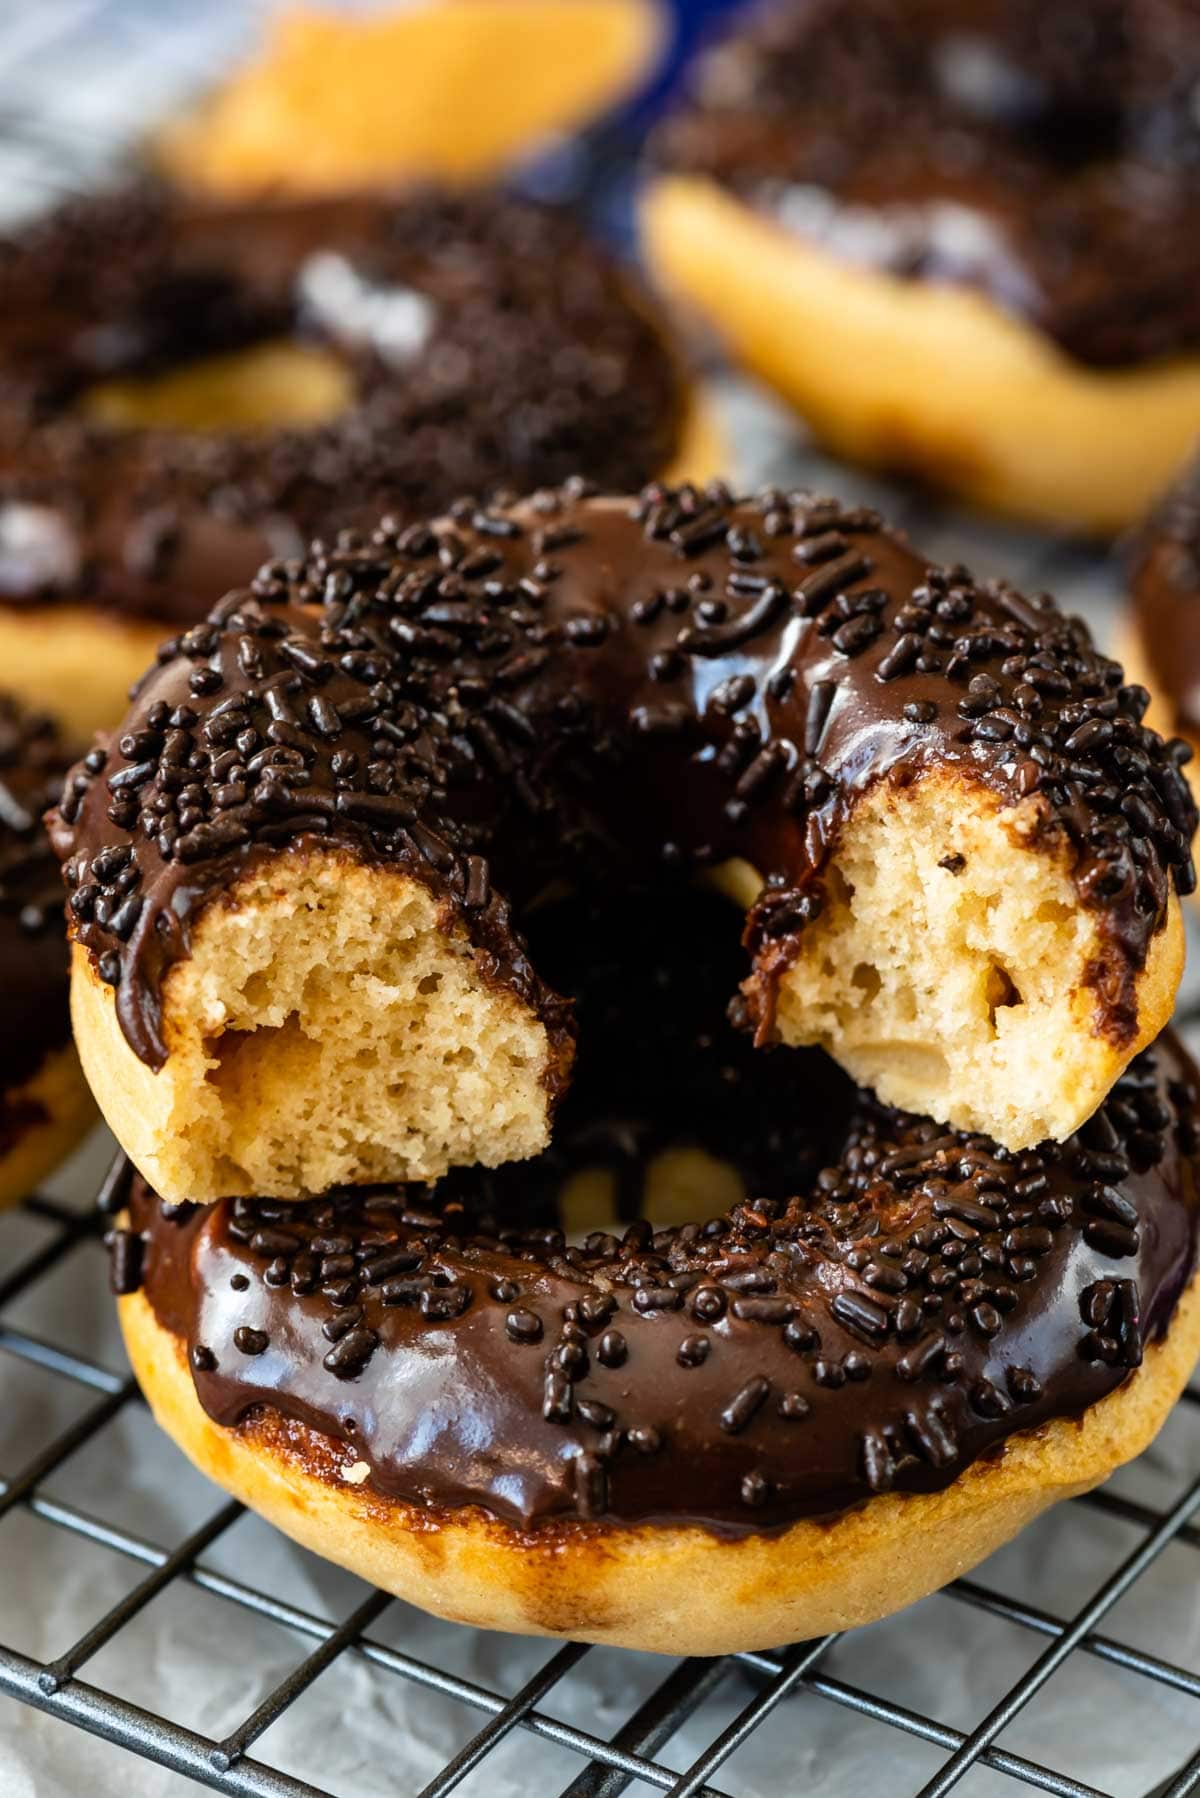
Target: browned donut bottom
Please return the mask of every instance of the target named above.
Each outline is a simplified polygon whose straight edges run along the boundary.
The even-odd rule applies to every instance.
[[[1148,1350],[1144,1368],[1077,1421],[1061,1419],[1011,1437],[1002,1455],[977,1462],[940,1493],[882,1496],[829,1522],[802,1520],[779,1531],[732,1538],[691,1526],[609,1526],[568,1521],[525,1531],[500,1523],[478,1506],[442,1513],[376,1494],[357,1460],[336,1440],[271,1408],[254,1411],[232,1429],[213,1423],[197,1401],[182,1345],[161,1325],[141,1292],[119,1301],[129,1358],[158,1421],[201,1470],[300,1543],[382,1588],[452,1621],[526,1634],[559,1636],[665,1653],[723,1654],[808,1639],[887,1616],[967,1572],[1050,1505],[1089,1489],[1151,1442],[1186,1381],[1200,1349],[1200,1294],[1194,1279],[1177,1308],[1168,1338]]]
[[[703,901],[680,919],[675,965],[653,967],[626,913],[609,921],[628,985],[616,995],[609,952],[575,983],[586,1052],[548,1157],[494,1174],[466,1170],[433,1188],[356,1189],[302,1204],[251,1200],[166,1207],[137,1181],[113,1259],[125,1326],[136,1369],[162,1422],[202,1467],[307,1543],[428,1607],[478,1622],[667,1649],[687,1604],[707,1650],[764,1644],[892,1610],[979,1558],[1054,1498],[1092,1483],[1146,1442],[1185,1379],[1197,1346],[1200,1308],[1180,1299],[1194,1268],[1197,1216],[1194,1069],[1169,1034],[1136,1060],[1079,1138],[1017,1155],[871,1102],[815,1051],[758,1055],[709,1011],[727,975],[691,958],[692,943],[719,940]],[[596,1160],[631,1168],[671,1136],[730,1160],[757,1196],[706,1220],[656,1229],[642,1218],[568,1242],[549,1208],[564,1170]],[[917,1514],[938,1520],[939,1547],[898,1571],[895,1537]],[[631,993],[644,1002],[646,1038],[615,1055]],[[713,1612],[707,1580],[740,1597]],[[578,916],[569,913],[563,940],[579,944]],[[553,925],[539,951],[555,967]]]

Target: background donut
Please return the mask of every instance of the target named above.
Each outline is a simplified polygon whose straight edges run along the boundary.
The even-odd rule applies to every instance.
[[[564,213],[494,194],[457,198],[431,193],[220,207],[146,188],[76,202],[0,245],[0,654],[10,686],[60,716],[78,737],[115,718],[162,637],[201,618],[216,599],[268,558],[296,555],[312,535],[437,509],[458,493],[559,481],[582,465],[610,486],[629,486],[682,462],[703,478],[718,451],[658,322],[637,287]]]
[[[1194,12],[1186,0],[1056,6],[885,0],[796,0],[760,9],[698,71],[691,100],[663,131],[643,212],[643,242],[652,271],[720,335],[738,360],[784,395],[838,453],[916,475],[990,506],[1052,524],[1108,533],[1132,522],[1162,490],[1188,451],[1200,416],[1200,197],[1191,93],[1200,71]]]
[[[1156,727],[1178,733],[1190,746],[1193,757],[1185,769],[1195,793],[1198,784],[1195,757],[1200,750],[1200,462],[1194,458],[1131,542],[1129,556],[1131,611],[1120,638],[1119,651],[1132,679],[1139,681],[1151,692],[1150,718]]]
[[[431,178],[456,182],[486,180],[550,137],[574,131],[627,95],[649,72],[664,36],[662,14],[652,0],[470,0],[426,0],[365,17],[304,7],[277,14],[260,54],[190,112],[167,125],[152,146],[152,154],[175,181],[221,195],[273,192],[310,193]]]

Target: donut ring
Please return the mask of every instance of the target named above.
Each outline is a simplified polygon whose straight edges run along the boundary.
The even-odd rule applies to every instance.
[[[267,569],[173,647],[142,685],[124,727],[74,771],[52,827],[70,890],[75,1037],[100,1107],[135,1162],[167,1199],[304,1195],[350,1181],[439,1176],[448,1166],[520,1158],[543,1149],[572,1058],[569,1010],[541,977],[513,923],[548,884],[732,865],[749,902],[743,1014],[760,1041],[819,1042],[887,1100],[988,1133],[1014,1149],[1071,1133],[1169,1017],[1183,952],[1176,888],[1191,890],[1188,844],[1197,817],[1173,747],[1140,726],[1146,696],[1093,648],[1084,627],[1001,586],[975,587],[964,569],[936,569],[870,514],[800,494],[734,502],[726,490],[650,487],[636,500],[586,496],[576,486],[482,512],[468,501],[446,518]]]
[[[9,695],[0,693],[0,988],[4,993],[3,1031],[0,1035],[0,1209],[23,1198],[72,1151],[95,1119],[95,1107],[70,1040],[68,997],[69,959],[62,922],[60,882],[55,860],[41,826],[42,813],[57,796],[70,758],[48,718],[23,713]]]
[[[220,207],[147,188],[86,199],[0,245],[0,658],[11,686],[63,719],[78,738],[115,719],[162,637],[202,618],[214,601],[267,557],[297,555],[309,535],[394,514],[421,515],[462,491],[562,479],[583,462],[609,483],[634,485],[685,457],[712,469],[710,430],[692,411],[683,376],[639,292],[564,214],[494,194],[458,199],[432,193]],[[169,429],[179,410],[212,409],[214,382],[241,405],[256,394],[272,419],[282,394],[315,410],[313,422],[263,430]],[[162,422],[151,422],[164,371],[183,364]]]
[[[652,67],[663,36],[661,10],[649,0],[576,0],[565,8],[553,0],[429,0],[422,6],[393,7],[366,17],[310,9],[285,11],[271,17],[264,51],[192,111],[169,125],[152,148],[171,178],[215,194],[313,193],[406,180],[476,181],[494,176],[548,138],[569,135],[634,89]]]
[[[922,477],[1003,512],[1105,533],[1132,523],[1164,488],[1192,444],[1200,411],[1200,188],[1195,172],[1198,129],[1187,99],[1200,75],[1194,15],[1186,0],[1143,6],[1132,0],[1045,7],[1032,0],[947,7],[939,0],[796,0],[761,10],[702,65],[690,100],[662,134],[642,217],[645,252],[656,278],[718,332],[734,356],[781,393],[838,453]]]
[[[792,1201],[745,1201],[724,1217],[654,1232],[646,1222],[569,1247],[557,1230],[487,1216],[475,1169],[447,1197],[412,1189],[362,1189],[299,1205],[253,1200],[165,1207],[139,1182],[113,1248],[122,1325],[133,1366],[159,1422],[204,1472],[305,1545],[423,1608],[475,1625],[670,1652],[722,1653],[779,1644],[870,1621],[922,1596],[975,1564],[1049,1504],[1093,1485],[1147,1444],[1187,1380],[1200,1345],[1200,1290],[1194,1278],[1198,1213],[1194,1069],[1169,1034],[1131,1066],[1080,1138],[1017,1155],[877,1106],[844,1086],[834,1100],[810,1053],[787,1058],[793,1106],[834,1159]]]

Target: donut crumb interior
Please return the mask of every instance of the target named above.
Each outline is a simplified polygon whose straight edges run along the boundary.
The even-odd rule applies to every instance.
[[[367,868],[333,853],[282,857],[250,874],[204,910],[195,929],[191,957],[175,966],[164,988],[164,1030],[170,1058],[146,1084],[158,1190],[202,1200],[252,1193],[295,1198],[348,1183],[437,1177],[453,1164],[492,1164],[536,1154],[548,1141],[548,1034],[532,1010],[507,990],[485,981],[462,929],[443,930],[437,900],[421,882],[396,871]]]
[[[823,1045],[860,1082],[892,1104],[988,1134],[1014,1150],[1068,1136],[1092,1111],[1130,1055],[1093,1028],[1095,998],[1086,981],[1098,949],[1095,916],[1081,906],[1065,856],[1033,844],[1037,812],[1005,807],[986,790],[940,773],[903,788],[882,781],[855,808],[830,871],[823,912],[803,933],[798,958],[780,985],[777,1025],[785,1042]]]

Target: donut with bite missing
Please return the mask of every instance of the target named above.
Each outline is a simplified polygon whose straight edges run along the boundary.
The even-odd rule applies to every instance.
[[[699,477],[714,472],[720,455],[660,324],[635,284],[562,212],[494,193],[457,197],[431,191],[256,203],[205,201],[147,185],[84,198],[0,241],[0,663],[13,690],[59,717],[78,741],[122,716],[129,689],[165,637],[202,619],[214,602],[267,558],[298,556],[310,536],[436,511],[460,492],[560,480],[582,466],[610,485],[633,485],[673,467]]]
[[[443,516],[268,566],[160,655],[121,727],[72,772],[51,829],[68,885],[76,1042],[101,1109],[138,1167],[169,1202],[241,1196],[306,1197],[342,1184],[437,1177],[453,1165],[496,1164],[543,1150],[575,1053],[571,1008],[530,954],[524,929],[547,893],[708,874],[741,904],[746,958],[732,1004],[758,1043],[819,1044],[883,1099],[1018,1150],[1072,1135],[1169,1017],[1183,959],[1178,893],[1191,890],[1195,810],[1182,768],[1187,751],[1143,726],[1146,697],[1052,604],[932,563],[871,512],[808,495],[651,486],[635,497],[600,496],[578,483],[487,508],[465,500]]]
[[[360,11],[294,5],[272,13],[260,52],[161,129],[148,148],[151,157],[175,182],[222,198],[327,192],[437,178],[457,185],[491,179],[518,160],[578,130],[629,95],[649,74],[663,38],[663,12],[654,0],[509,0],[425,0]]]
[[[642,214],[645,255],[659,282],[725,342],[734,358],[777,390],[837,453],[915,476],[982,504],[1057,527],[1110,534],[1136,520],[1165,487],[1194,441],[1200,410],[1200,130],[1193,98],[1200,71],[1200,41],[1192,0],[955,0],[790,0],[760,7],[699,65],[689,93],[662,131],[653,155]]]

